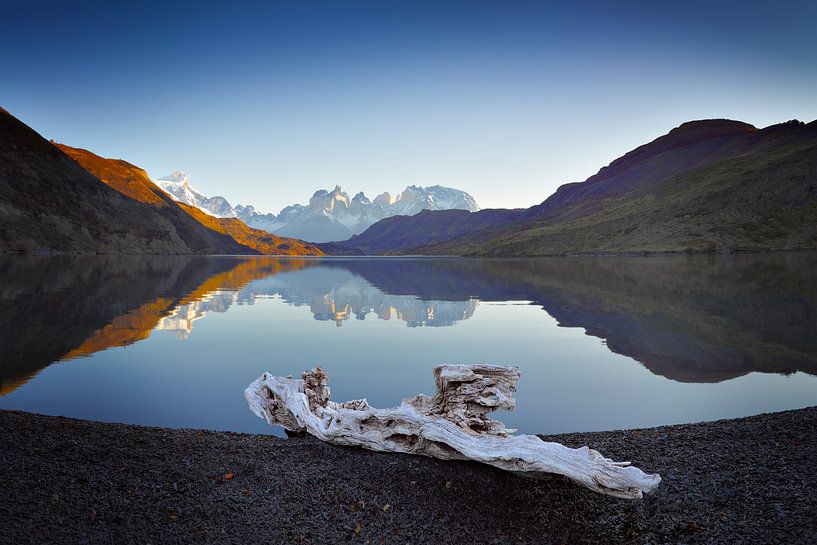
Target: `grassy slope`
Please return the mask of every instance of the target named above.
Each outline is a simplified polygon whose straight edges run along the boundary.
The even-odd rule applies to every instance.
[[[193,253],[249,254],[258,253],[255,249],[237,242],[234,238],[203,224],[184,210],[168,195],[152,182],[144,170],[123,160],[103,158],[85,149],[71,147],[61,144],[56,144],[57,148],[77,162],[84,169],[110,187],[127,197],[146,205],[169,222],[178,236]]]
[[[84,168],[108,185],[127,196],[138,201],[158,207],[165,207],[172,206],[173,202],[171,198],[150,180],[146,172],[140,168],[123,160],[103,158],[85,149],[72,147],[56,142],[56,147],[76,161]]]
[[[183,203],[176,203],[184,210],[202,224],[215,231],[229,235],[243,245],[252,248],[262,254],[269,255],[319,256],[325,254],[317,246],[299,239],[280,237],[265,231],[249,227],[242,221],[236,218],[219,218],[209,215],[197,208]]]
[[[395,216],[384,219],[371,226],[364,232],[345,241],[326,243],[320,245],[327,253],[342,254],[375,254],[395,251],[452,239],[483,229],[504,225],[517,219],[523,214],[524,210],[485,209],[474,213],[463,210],[422,211],[414,216]]]
[[[195,253],[195,249],[180,238],[173,225],[152,206],[134,200],[110,188],[30,128],[0,108],[0,252],[153,253]]]
[[[213,217],[196,208],[176,201],[152,182],[144,170],[124,161],[100,157],[87,150],[58,144],[59,148],[74,159],[84,168],[114,189],[127,196],[156,208],[175,225],[177,230],[185,240],[192,240],[200,245],[209,242],[212,248],[209,253],[258,253],[270,255],[322,255],[321,251],[315,246],[296,239],[282,238],[263,231],[251,228],[238,219]]]
[[[639,184],[627,192],[577,198],[543,210],[540,217],[524,223],[477,232],[451,241],[410,249],[406,253],[521,256],[595,253],[726,252],[817,248],[817,128],[813,123],[801,129],[796,138],[771,136],[781,145],[756,145],[747,152],[734,157],[715,161],[650,184]]]

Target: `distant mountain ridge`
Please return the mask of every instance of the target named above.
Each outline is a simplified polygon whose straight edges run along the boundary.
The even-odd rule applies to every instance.
[[[189,254],[204,253],[255,253],[229,237],[205,228],[187,216],[156,187],[154,191],[135,180],[122,186],[140,197],[136,198],[104,183],[53,144],[0,107],[0,252],[67,253]],[[113,162],[108,166],[118,169],[131,167],[126,163]]]
[[[251,228],[237,218],[213,216],[204,212],[197,207],[173,200],[149,179],[145,171],[124,161],[103,158],[83,149],[57,144],[57,147],[102,181],[122,193],[138,201],[148,203],[155,206],[159,203],[162,210],[174,216],[180,230],[189,230],[189,223],[197,224],[194,228],[228,237],[234,243],[218,253],[257,253],[271,255],[318,255],[323,253],[312,245],[296,239],[280,237],[264,231]]]
[[[382,219],[400,215],[413,215],[424,210],[462,210],[474,213],[480,209],[473,197],[464,191],[438,185],[427,187],[411,185],[395,197],[386,192],[370,200],[362,191],[351,197],[338,186],[331,190],[317,190],[306,205],[296,204],[285,207],[277,216],[271,213],[260,213],[251,205],[232,205],[222,196],[208,197],[195,190],[184,172],[178,170],[169,175],[155,180],[156,184],[180,202],[196,207],[213,216],[224,218],[236,217],[253,227],[283,236],[319,242],[343,240],[361,232]]]
[[[379,222],[360,235],[349,240],[322,246],[331,253],[391,253],[440,255],[525,256],[678,252],[723,253],[817,248],[817,121],[806,124],[796,120],[760,129],[738,121],[715,119],[688,122],[613,161],[584,182],[565,184],[540,204],[524,210],[483,210],[470,215],[465,222],[452,211],[427,212],[421,216],[393,218]]]
[[[175,201],[151,181],[144,170],[123,160],[102,158],[89,151],[48,141],[0,107],[0,253],[165,254],[272,254],[322,255],[322,251],[312,245],[249,228],[238,219],[218,219]]]
[[[479,209],[468,193],[440,186],[408,188],[395,199],[385,193],[370,201],[362,192],[351,198],[339,187],[314,193],[308,204],[286,207],[278,216],[259,214],[250,206],[233,207],[222,197],[209,198],[194,190],[184,174],[178,171],[158,185],[140,168],[125,161],[100,157],[86,150],[52,143],[0,108],[0,252],[155,254],[387,254],[529,256],[592,254],[719,253],[817,249],[817,120],[808,124],[795,120],[759,129],[743,122],[719,119],[688,122],[618,158],[582,183],[567,183],[540,204],[524,209]],[[282,236],[292,233],[316,241],[341,240],[317,245]],[[250,228],[242,218],[265,229]]]
[[[237,217],[229,203],[224,197],[220,196],[209,198],[198,192],[190,185],[190,181],[187,175],[179,169],[167,176],[154,181],[159,187],[171,195],[176,200],[196,207],[216,217],[224,218],[229,217]]]

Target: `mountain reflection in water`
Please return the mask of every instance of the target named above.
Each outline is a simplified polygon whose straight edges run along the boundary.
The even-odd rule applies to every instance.
[[[302,259],[207,257],[7,257],[0,259],[0,395],[18,388],[51,363],[87,356],[109,348],[125,346],[147,339],[154,331],[173,331],[181,339],[187,338],[208,314],[229,312],[234,306],[251,305],[259,299],[275,298],[311,313],[315,320],[332,321],[338,326],[349,320],[400,320],[410,327],[452,326],[479,313],[478,302],[521,301],[539,306],[562,326],[583,328],[587,334],[604,340],[610,351],[635,359],[654,373],[681,382],[718,382],[753,372],[817,374],[817,255],[800,253],[748,256],[617,258],[565,258],[518,260],[438,259]]]
[[[383,320],[393,319],[405,322],[408,327],[433,327],[450,326],[473,315],[478,301],[471,299],[464,301],[425,301],[413,296],[388,294],[366,281],[363,277],[341,269],[326,267],[314,267],[298,274],[274,275],[251,283],[235,291],[216,290],[196,301],[180,305],[167,316],[161,319],[154,330],[173,330],[180,339],[187,338],[192,331],[194,321],[203,317],[209,312],[225,312],[234,304],[253,304],[257,298],[278,297],[291,305],[308,307],[316,321],[334,321],[337,327],[341,327],[344,321],[351,319],[364,320],[368,317]]]

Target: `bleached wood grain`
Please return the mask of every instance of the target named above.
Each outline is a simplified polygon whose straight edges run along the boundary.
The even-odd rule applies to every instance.
[[[421,395],[406,400],[398,407],[379,409],[370,406],[365,399],[337,402],[331,401],[327,375],[318,367],[303,373],[300,379],[263,374],[245,390],[245,397],[252,411],[272,425],[276,424],[295,432],[304,431],[324,441],[340,445],[356,446],[378,451],[417,454],[448,460],[474,460],[525,476],[538,477],[547,474],[560,474],[597,492],[617,497],[635,499],[657,487],[661,480],[658,474],[647,474],[626,462],[616,462],[587,447],[571,448],[530,435],[516,436],[500,422],[487,415],[498,408],[515,409],[515,385],[520,376],[518,368],[492,365],[442,365],[434,368],[436,392],[431,398]]]

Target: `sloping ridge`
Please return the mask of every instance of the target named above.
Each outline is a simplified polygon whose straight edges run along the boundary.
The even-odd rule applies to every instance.
[[[747,151],[753,143],[753,139],[747,137],[757,132],[757,128],[747,123],[723,119],[712,119],[687,122],[673,129],[668,133],[627,153],[601,169],[597,174],[580,183],[571,183],[560,186],[558,190],[538,207],[533,208],[533,213],[538,213],[543,209],[562,205],[584,199],[626,192],[692,169],[719,159],[730,157]]]
[[[248,227],[239,220],[213,218],[195,209],[178,204],[150,180],[144,170],[124,161],[102,158],[86,150],[49,142],[0,107],[0,245],[0,253],[233,254],[322,255],[321,251],[313,245],[298,240],[279,237]]]
[[[137,202],[108,187],[31,129],[4,110],[0,109],[0,215],[3,227],[0,231],[0,252],[157,253],[195,253],[178,235],[170,222],[163,218],[149,205]]]
[[[704,120],[685,123],[667,134],[622,156],[584,182],[563,185],[544,202],[523,211],[496,210],[492,221],[477,222],[480,212],[472,215],[472,224],[452,225],[454,218],[435,211],[407,218],[392,218],[392,224],[377,223],[359,237],[337,244],[333,251],[358,247],[383,253],[505,256],[563,255],[568,254],[765,251],[817,248],[817,122],[805,124],[796,120],[760,129],[741,122],[726,120]],[[402,240],[395,240],[391,232],[404,232]]]
[[[460,248],[458,253],[515,256],[587,253],[626,253],[767,251],[789,249],[809,249],[817,247],[817,123],[789,122],[757,130],[723,121],[714,122],[702,121],[685,124],[664,137],[617,160],[584,183],[562,186],[556,193],[530,212],[531,219],[510,229],[482,234],[476,245]],[[712,127],[723,127],[723,131],[713,131]]]
[[[475,212],[454,209],[437,211],[424,210],[413,216],[393,216],[379,221],[362,233],[344,241],[319,244],[320,248],[331,254],[343,254],[348,255],[390,253],[396,252],[411,253],[410,249],[422,246],[450,240],[477,232],[513,223],[524,218],[525,209],[485,209]]]
[[[165,201],[138,180],[139,169],[123,161],[106,163],[89,152],[78,154],[90,159],[98,159],[100,168],[113,178],[129,171],[129,181],[119,188],[110,187],[58,148],[4,110],[0,110],[0,215],[3,227],[0,231],[0,252],[159,254],[258,253],[236,242],[233,238],[201,225],[171,202]]]
[[[237,241],[227,233],[221,232],[203,224],[181,207],[168,195],[151,181],[144,170],[123,160],[103,158],[85,149],[75,148],[62,144],[56,144],[57,148],[73,159],[83,168],[105,184],[127,197],[146,205],[172,225],[176,233],[190,251],[181,253],[189,253],[254,254],[258,251]]]
[[[249,227],[242,221],[236,218],[218,218],[207,214],[197,207],[178,202],[176,204],[201,223],[209,228],[221,233],[227,234],[242,244],[262,254],[269,255],[318,256],[325,254],[317,245],[294,238],[280,237],[265,231]]]
[[[56,144],[62,151],[77,161],[80,165],[112,188],[129,197],[158,209],[159,213],[173,223],[176,229],[185,240],[192,240],[194,244],[199,244],[202,239],[217,237],[226,241],[220,251],[210,251],[205,253],[261,254],[274,255],[322,255],[321,251],[313,245],[299,240],[280,237],[249,227],[240,220],[233,218],[219,218],[209,215],[195,207],[176,201],[152,181],[144,170],[125,161],[100,157],[87,150]]]

